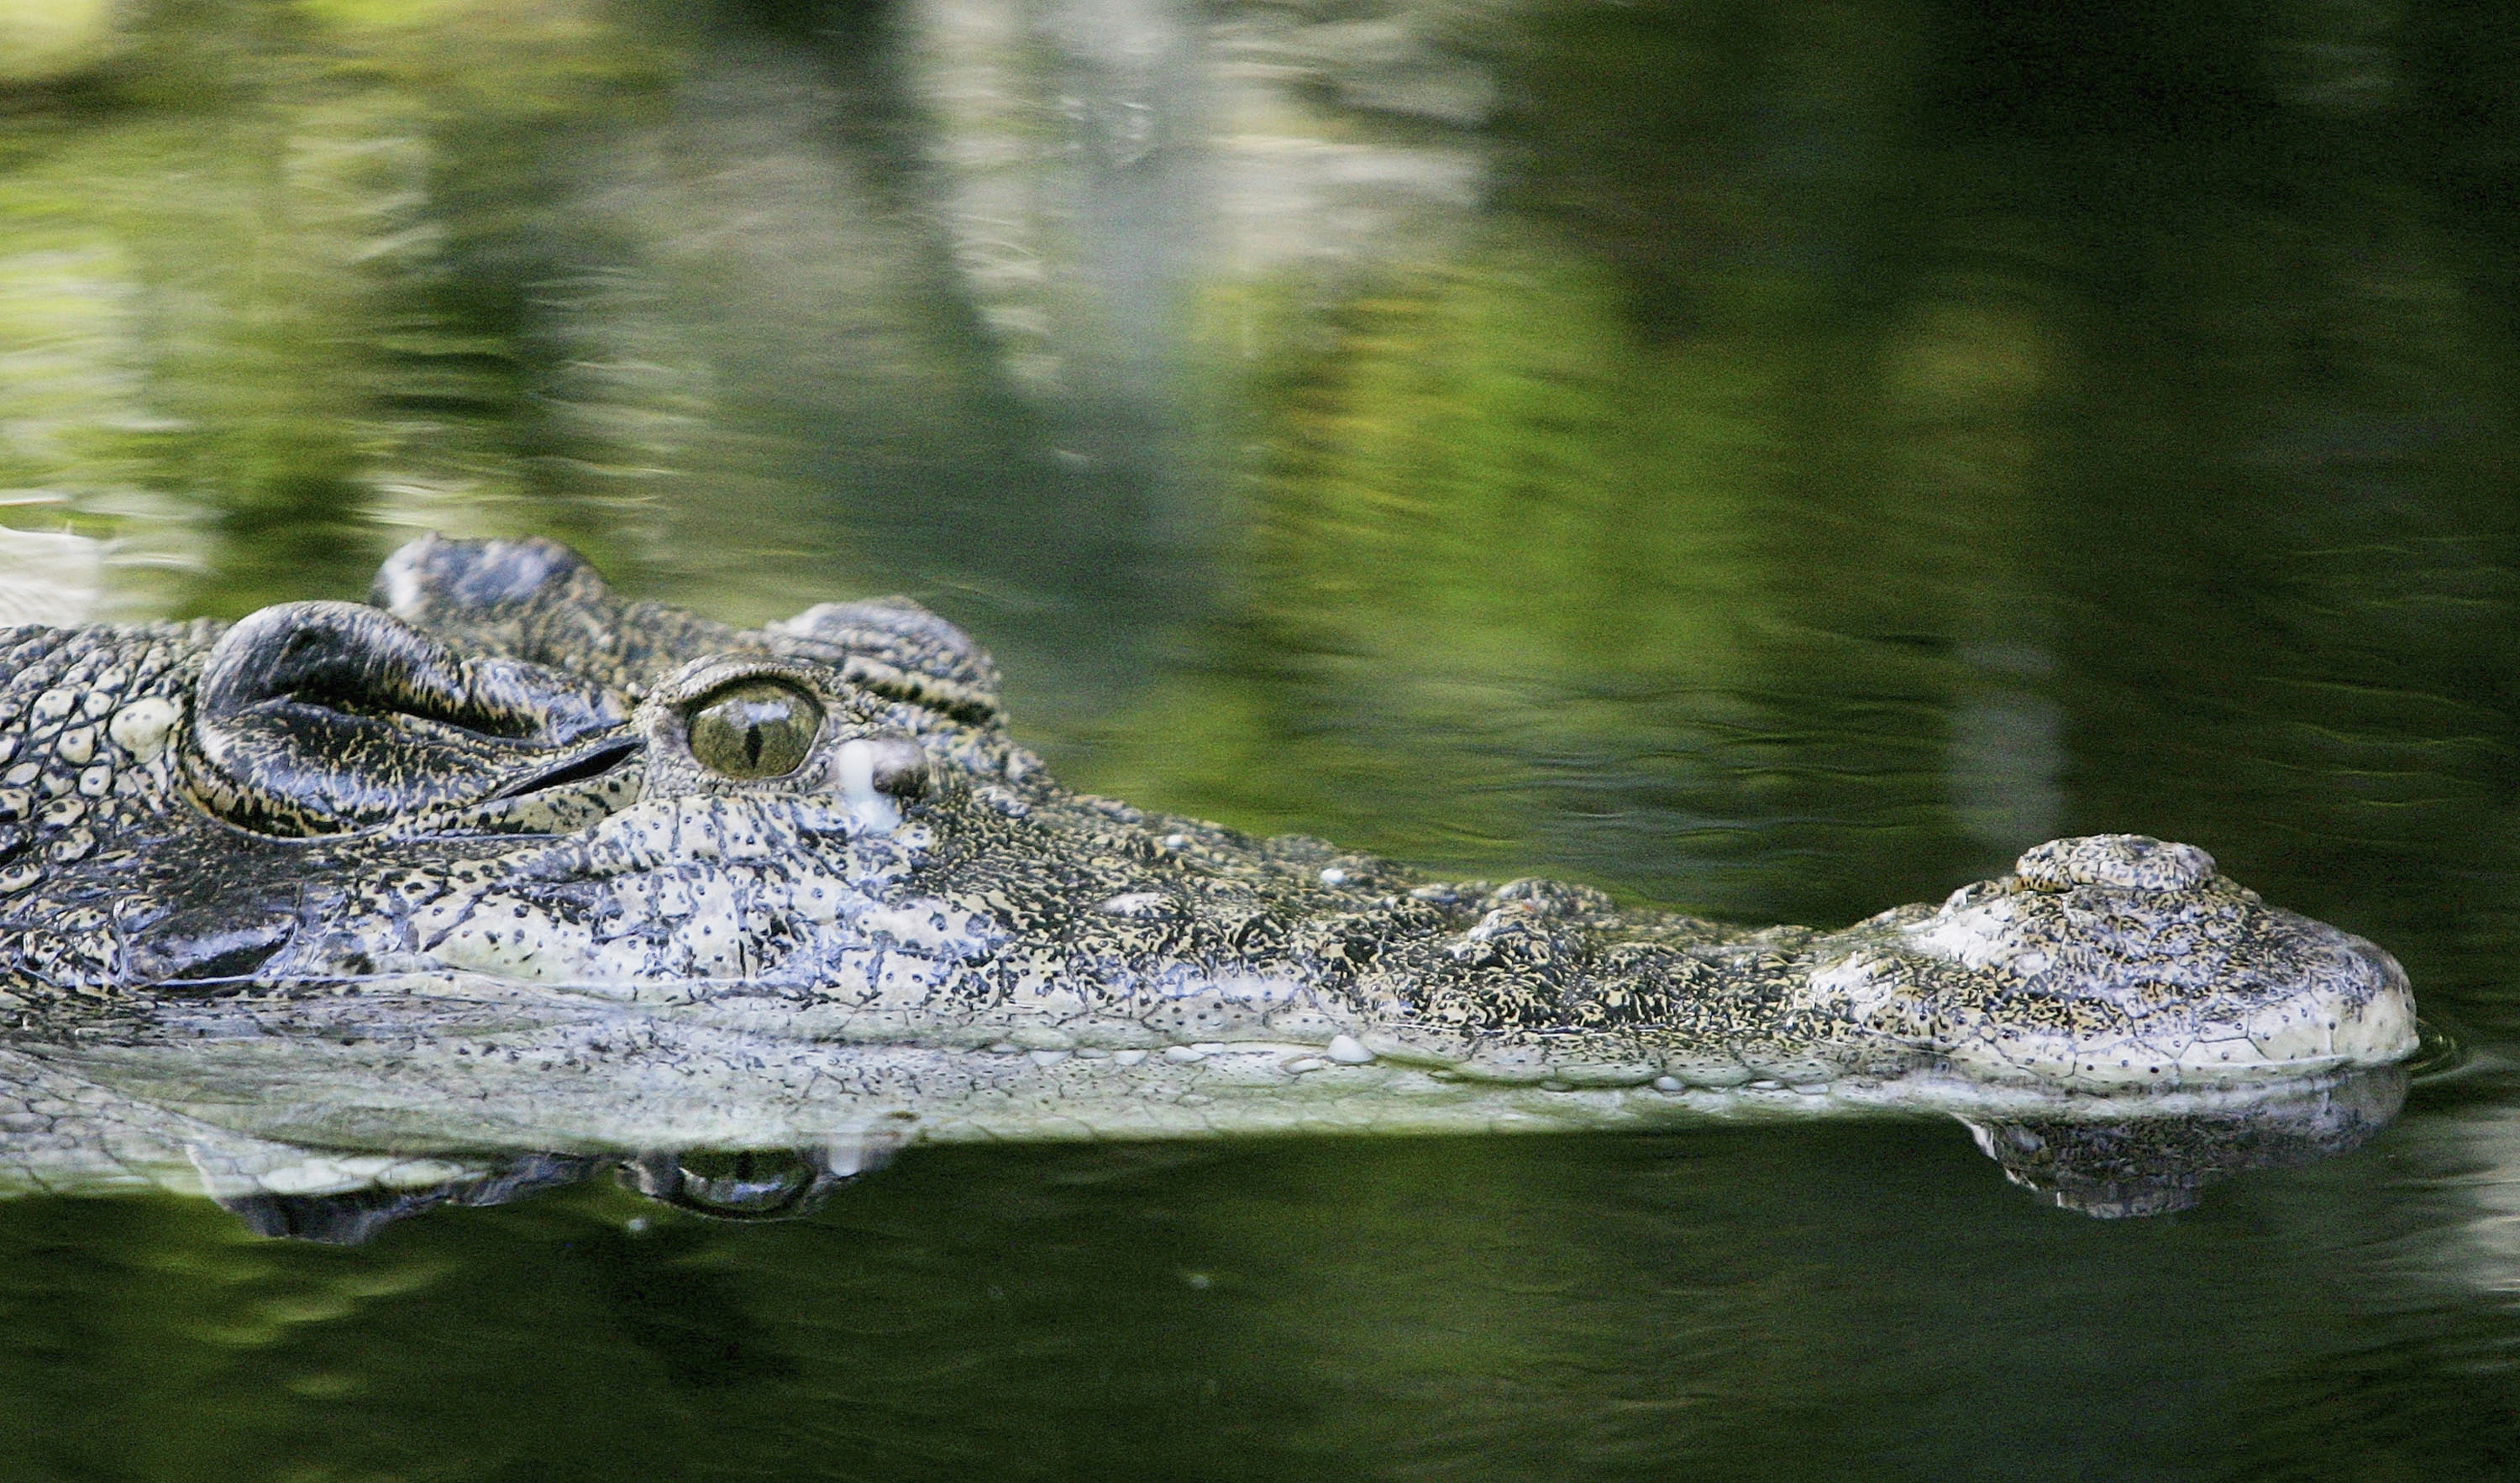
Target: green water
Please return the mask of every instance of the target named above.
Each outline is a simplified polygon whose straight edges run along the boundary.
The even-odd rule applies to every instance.
[[[1642,900],[1749,920],[1836,923],[1994,872],[2048,834],[2129,830],[2198,841],[2249,885],[2390,947],[2464,1056],[2360,1151],[2215,1187],[2193,1212],[2107,1223],[2039,1205],[1940,1121],[1716,1129],[1649,1138],[916,1150],[795,1224],[708,1224],[599,1183],[494,1209],[438,1209],[349,1249],[261,1240],[202,1200],[22,1198],[0,1204],[0,1479],[1098,1478],[2503,1478],[2520,1472],[2520,51],[2493,6],[2301,0],[2119,6],[1328,0],[1284,6],[1062,0],[693,6],[578,0],[5,0],[0,31],[0,520],[109,538],[112,611],[236,614],[280,598],[359,595],[379,557],[418,530],[561,535],[632,589],[753,621],[828,598],[904,590],[973,629],[1005,661],[1017,728],[1074,784],[1259,830],[1296,829],[1462,874],[1558,873]]]

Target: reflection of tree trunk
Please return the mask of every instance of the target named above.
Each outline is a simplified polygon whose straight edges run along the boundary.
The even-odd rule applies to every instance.
[[[2057,836],[2061,824],[2062,715],[2054,700],[2021,683],[2037,684],[2052,670],[2052,663],[2041,651],[2008,645],[1992,656],[1981,656],[1998,646],[1964,646],[1959,656],[1989,674],[1986,684],[1960,697],[1952,710],[1948,771],[1952,804],[1964,831],[1992,854],[2016,854],[2029,844]]]
[[[1877,608],[1897,624],[1944,640],[1954,664],[1948,697],[1947,797],[1960,829],[1977,848],[1958,863],[1963,874],[1998,875],[2023,850],[2059,832],[2063,764],[2061,712],[2046,691],[2054,662],[2046,645],[2050,624],[2037,581],[2037,554],[2027,549],[2050,458],[2043,439],[2069,356],[2051,317],[2036,311],[2033,284],[1961,281],[1929,290],[1885,343],[1881,369],[1881,484],[1874,517],[1898,549],[1898,567],[1876,571]]]
[[[1216,537],[1215,472],[1202,464],[1192,355],[1248,355],[1253,287],[1290,269],[1355,284],[1360,266],[1433,258],[1481,201],[1484,144],[1467,130],[1484,121],[1494,88],[1484,68],[1417,34],[1405,9],[1369,21],[1306,22],[1274,7],[1226,6],[1211,20],[1163,0],[1042,0],[1026,5],[922,0],[908,52],[919,97],[936,124],[924,147],[939,180],[954,262],[1012,385],[1059,424],[1063,457],[1075,465],[1136,471],[1149,492],[1154,538],[1204,544]]]

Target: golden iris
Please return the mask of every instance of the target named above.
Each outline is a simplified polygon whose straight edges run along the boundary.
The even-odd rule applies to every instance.
[[[812,697],[791,685],[768,679],[750,679],[730,684],[705,696],[689,715],[688,740],[694,757],[712,772],[732,779],[768,779],[791,774],[804,762],[820,730],[821,709]]]

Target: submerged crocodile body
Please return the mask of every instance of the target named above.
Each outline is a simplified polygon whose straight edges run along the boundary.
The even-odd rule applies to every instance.
[[[385,563],[370,604],[289,603],[236,623],[0,630],[0,1002],[23,1074],[110,1085],[208,1127],[346,1148],[629,1149],[666,1142],[832,1146],[919,1138],[1132,1136],[1285,1129],[1624,1125],[1717,1099],[1998,1106],[2078,1096],[2216,1102],[2405,1058],[2416,1042],[2406,978],[2377,947],[2261,902],[2192,847],[2123,834],[2052,842],[2026,853],[2013,875],[1835,931],[1742,927],[1617,907],[1598,890],[1555,882],[1445,883],[1308,838],[1262,839],[1061,789],[1007,732],[991,659],[952,625],[906,602],[826,604],[753,631],[621,598],[559,545],[422,539]]]

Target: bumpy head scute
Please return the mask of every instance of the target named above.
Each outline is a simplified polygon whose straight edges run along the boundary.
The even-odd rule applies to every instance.
[[[845,683],[976,725],[992,722],[1001,712],[999,674],[989,653],[957,626],[906,597],[818,604],[791,617],[745,631],[656,603],[631,601],[614,592],[584,560],[564,546],[543,539],[453,541],[427,535],[393,553],[381,569],[370,600],[404,620],[465,648],[572,670],[638,699],[682,665],[701,656],[741,652],[763,653],[829,667]]]
[[[664,605],[631,601],[614,592],[583,558],[562,545],[543,539],[454,541],[427,535],[402,547],[385,561],[372,589],[371,604],[463,652],[511,658],[570,672],[636,700],[661,676],[697,655],[747,647],[740,630]]]
[[[480,613],[530,607],[566,593],[573,587],[591,590],[603,587],[602,579],[584,560],[564,545],[545,539],[451,541],[432,534],[413,540],[392,554],[381,567],[373,587],[376,604],[406,616]]]
[[[849,681],[940,709],[969,722],[986,721],[1000,714],[1000,679],[992,657],[957,626],[907,598],[895,597],[873,601],[820,604],[790,618],[766,624],[760,636],[771,652],[832,664]]]

